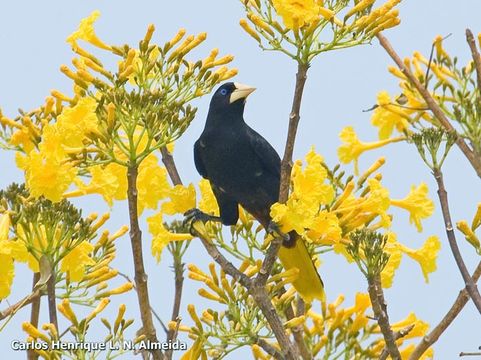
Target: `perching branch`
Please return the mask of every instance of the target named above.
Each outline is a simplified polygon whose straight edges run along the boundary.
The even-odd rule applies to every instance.
[[[268,294],[265,288],[265,284],[274,264],[282,239],[276,237],[272,241],[257,277],[253,280],[239,270],[221,254],[214,244],[196,231],[194,224],[193,228],[208,253],[216,263],[220,265],[224,272],[236,280],[247,289],[266,318],[283,352],[286,359],[298,360],[300,356],[296,345],[291,342],[276,311],[271,302]],[[182,184],[179,176],[173,178],[172,174],[178,174],[175,163],[172,157],[168,160],[164,159],[164,154],[162,154],[164,163],[174,185],[178,185]]]
[[[307,76],[308,65],[299,63],[298,66],[298,70],[296,76],[296,82],[291,112],[289,118],[289,125],[284,154],[281,164],[280,193],[279,191],[279,202],[284,203],[287,201],[289,193],[290,178],[292,167],[292,160],[297,130],[300,119],[300,112],[302,97]]]
[[[130,164],[127,174],[128,180],[128,203],[130,223],[130,231],[129,233],[131,241],[135,275],[135,282],[140,312],[143,328],[143,332],[148,340],[154,343],[158,342],[155,328],[153,324],[147,281],[147,274],[145,273],[142,249],[142,237],[138,219],[137,185],[138,167],[134,164]],[[160,350],[152,350],[152,355],[154,360],[161,360],[163,356]]]
[[[417,345],[415,349],[410,356],[408,360],[416,360],[420,358],[439,338],[450,325],[459,314],[462,310],[470,298],[468,293],[466,287],[460,291],[455,301],[449,310],[440,322],[428,335],[424,336],[421,342]],[[481,261],[477,267],[472,276],[473,281],[477,282],[481,275]]]
[[[385,301],[380,279],[380,275],[376,274],[368,277],[368,291],[371,301],[373,311],[385,341],[387,350],[392,360],[401,360],[401,356],[398,348],[395,342],[395,335],[392,330],[389,322],[389,318],[387,312],[387,306]]]
[[[261,347],[264,351],[273,357],[277,360],[284,360],[284,356],[274,347],[264,340],[259,338],[258,340],[257,338],[256,344]]]
[[[473,279],[470,275],[467,269],[458,246],[454,232],[449,208],[447,191],[446,191],[443,179],[443,175],[440,169],[434,168],[433,174],[436,180],[438,187],[437,191],[440,202],[448,240],[449,244],[457,265],[465,282],[467,291],[481,315],[481,296]]]
[[[450,133],[457,134],[457,132],[448,119],[441,108],[433,98],[430,93],[419,81],[416,77],[404,63],[402,60],[392,47],[388,40],[381,33],[377,33],[377,37],[381,45],[394,61],[399,68],[406,77],[414,86],[421,95],[429,108],[444,129]],[[480,178],[481,178],[481,158],[477,157],[462,137],[458,136],[456,138],[456,144],[468,160]]]

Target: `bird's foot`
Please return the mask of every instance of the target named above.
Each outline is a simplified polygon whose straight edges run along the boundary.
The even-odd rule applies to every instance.
[[[185,216],[183,223],[185,224],[196,221],[201,221],[205,223],[209,221],[220,221],[220,218],[216,216],[210,215],[201,211],[200,209],[194,208],[189,210],[184,213],[184,218]]]
[[[274,237],[279,237],[283,239],[282,243],[285,244],[290,242],[290,236],[281,231],[278,224],[271,220],[266,230],[268,234],[272,235]]]

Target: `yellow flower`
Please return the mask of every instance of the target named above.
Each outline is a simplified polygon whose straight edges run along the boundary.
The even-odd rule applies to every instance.
[[[408,115],[403,108],[393,105],[392,104],[389,94],[384,91],[378,94],[378,102],[377,100],[378,107],[375,109],[371,118],[371,123],[375,126],[379,128],[379,139],[382,140],[389,138],[392,134],[394,127],[400,132],[402,132],[407,129],[409,125],[408,119]]]
[[[330,212],[323,210],[317,215],[311,223],[308,231],[306,235],[312,241],[318,244],[330,245],[337,243],[341,240],[342,234],[342,230],[339,224],[339,220],[336,215]]]
[[[89,194],[100,194],[110,207],[113,205],[113,200],[125,200],[127,196],[127,168],[116,163],[110,163],[105,166],[99,165],[92,166],[88,169],[92,178],[88,186],[79,180],[76,183],[78,189],[64,195],[67,197],[79,196]]]
[[[182,214],[191,209],[195,207],[196,203],[196,195],[194,186],[191,183],[187,188],[181,185],[177,185],[172,188],[169,193],[170,201],[162,204],[162,211],[166,214],[173,215],[178,213]]]
[[[215,197],[211,188],[210,183],[207,179],[201,179],[199,183],[199,187],[201,194],[201,199],[199,202],[199,209],[206,213],[211,214],[217,216],[219,215],[219,208]]]
[[[457,221],[456,225],[459,231],[460,231],[464,234],[465,238],[480,254],[481,250],[481,244],[479,239],[474,232],[469,226],[467,222],[464,220],[462,220],[458,222]]]
[[[285,233],[295,230],[298,234],[302,234],[306,228],[308,228],[315,214],[311,206],[302,201],[291,198],[284,204],[276,203],[271,206],[270,214],[273,221],[281,226],[281,230]]]
[[[94,27],[94,23],[100,15],[100,12],[97,10],[92,12],[90,16],[81,20],[80,24],[78,29],[67,38],[67,42],[71,44],[73,47],[77,46],[76,42],[78,39],[83,40],[93,45],[106,50],[111,50],[111,47],[100,40],[95,33]]]
[[[390,288],[392,285],[395,272],[399,267],[402,259],[402,252],[399,248],[398,244],[396,240],[396,235],[392,232],[388,234],[388,239],[384,251],[389,255],[389,259],[385,267],[381,273],[381,281],[382,287],[386,288]]]
[[[414,313],[410,313],[406,318],[396,323],[392,324],[392,330],[395,332],[402,330],[406,327],[414,324],[414,328],[407,335],[403,337],[403,341],[406,340],[418,337],[421,337],[425,335],[429,329],[429,324],[417,318]]]
[[[52,125],[47,125],[44,129],[44,136],[42,142],[39,147],[40,151],[32,151],[26,156],[17,155],[17,165],[25,171],[26,184],[29,189],[32,196],[37,197],[44,196],[48,199],[54,202],[60,201],[64,192],[65,192],[76,177],[77,171],[72,164],[68,162],[65,153],[62,148],[62,139]]]
[[[361,154],[366,151],[382,147],[390,143],[397,142],[405,139],[404,137],[390,138],[375,142],[361,142],[358,138],[353,128],[349,126],[344,128],[341,132],[339,136],[343,143],[338,149],[338,156],[340,161],[345,164],[355,161],[354,162],[355,173],[358,174],[358,159]]]
[[[176,241],[192,240],[192,235],[185,233],[172,233],[167,230],[164,226],[163,221],[163,214],[160,212],[156,214],[147,218],[147,220],[149,231],[153,236],[151,248],[152,254],[156,259],[159,263],[162,251],[169,242]]]
[[[62,259],[61,264],[61,271],[68,272],[70,276],[70,280],[76,282],[82,280],[84,276],[85,272],[85,266],[90,265],[94,265],[95,261],[88,255],[94,250],[94,245],[93,245],[86,241],[83,241],[74,248]]]
[[[321,8],[317,0],[273,0],[273,4],[276,11],[282,18],[286,27],[292,30],[297,30],[300,28],[313,22],[319,18],[321,13]]]
[[[331,202],[334,196],[334,190],[332,186],[324,183],[327,177],[327,171],[322,164],[323,160],[322,156],[316,153],[312,147],[306,157],[306,166],[304,170],[302,170],[302,162],[296,162],[293,167],[292,174],[292,181],[294,189],[293,196],[306,202],[314,202],[317,207],[321,204],[327,204]]]
[[[410,213],[410,223],[414,223],[418,231],[421,232],[422,230],[421,220],[422,220],[431,216],[434,210],[434,204],[432,200],[428,198],[428,189],[427,185],[423,181],[418,187],[412,186],[409,194],[403,199],[398,200],[396,199],[392,199],[391,202],[392,205],[402,208],[406,210]]]
[[[81,97],[74,107],[66,107],[58,117],[56,125],[58,133],[62,139],[62,144],[71,148],[83,147],[83,141],[86,135],[93,133],[98,133],[98,119],[95,112],[97,105],[97,103],[95,99],[91,97]]]
[[[27,127],[22,127],[22,128],[15,131],[12,135],[10,139],[10,143],[15,146],[20,146],[25,153],[29,153],[33,148],[34,150],[35,145],[32,140],[32,135],[30,131],[29,131]]]
[[[159,201],[167,197],[171,188],[167,178],[167,170],[163,167],[159,166],[158,159],[154,154],[151,154],[143,160],[139,167],[139,171],[137,180],[138,196],[138,208],[139,213],[142,213],[143,209],[147,208],[152,209],[156,209]]]
[[[430,236],[423,245],[420,249],[416,250],[411,249],[399,243],[398,245],[401,251],[402,251],[417,262],[418,262],[421,267],[424,277],[426,282],[430,282],[428,277],[429,273],[433,272],[437,269],[436,262],[441,245],[441,244],[437,236]]]

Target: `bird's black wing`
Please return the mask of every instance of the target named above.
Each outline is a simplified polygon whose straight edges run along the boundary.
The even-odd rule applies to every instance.
[[[280,178],[280,171],[281,159],[276,151],[269,142],[254,130],[247,126],[247,136],[249,140],[251,146],[260,161],[268,172],[277,177]]]
[[[194,147],[194,160],[195,166],[198,172],[202,177],[207,179],[208,178],[206,170],[200,154],[201,150],[200,139],[195,142]]]

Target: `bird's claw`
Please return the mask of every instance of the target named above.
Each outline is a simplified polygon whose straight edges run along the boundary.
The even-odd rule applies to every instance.
[[[284,243],[288,243],[290,240],[290,236],[281,231],[278,224],[271,220],[268,225],[267,229],[267,233],[273,236],[274,237],[278,237],[282,238],[283,242]]]
[[[202,221],[204,224],[208,221],[213,220],[211,215],[207,214],[196,208],[192,208],[184,213],[184,218],[185,216],[183,223],[186,224],[197,221]]]

